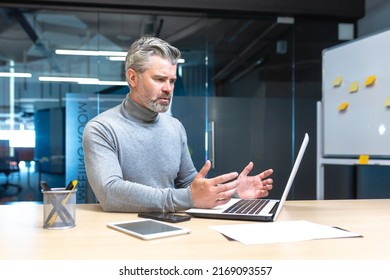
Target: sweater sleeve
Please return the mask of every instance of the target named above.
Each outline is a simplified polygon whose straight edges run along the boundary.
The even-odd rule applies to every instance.
[[[188,148],[187,141],[187,135],[184,127],[180,122],[180,132],[182,140],[182,152],[180,162],[180,169],[177,175],[177,177],[175,181],[175,186],[178,188],[185,188],[189,186],[192,182],[197,173],[195,168]]]
[[[92,120],[85,127],[82,141],[83,145],[87,177],[93,191],[102,207],[104,211],[127,212],[135,212],[158,211],[175,212],[193,207],[192,197],[190,188],[175,188],[175,186],[164,188],[158,188],[124,180],[121,167],[118,158],[118,144],[115,137],[104,124]]]

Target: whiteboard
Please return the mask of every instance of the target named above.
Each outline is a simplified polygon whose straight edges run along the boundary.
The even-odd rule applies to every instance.
[[[367,155],[373,158],[390,158],[390,30],[389,30],[323,50],[322,58],[322,73],[323,139],[323,150],[324,156],[351,157]],[[371,78],[372,83],[366,86],[366,82]]]

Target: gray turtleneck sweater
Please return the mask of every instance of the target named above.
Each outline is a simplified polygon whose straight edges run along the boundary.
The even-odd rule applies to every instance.
[[[100,204],[105,211],[133,212],[152,211],[166,211],[173,212],[194,207],[189,186],[197,173],[188,150],[186,133],[184,128],[178,120],[166,114],[159,114],[151,111],[137,104],[127,97],[121,104],[102,113],[89,121],[84,130],[83,143],[86,169],[88,180]]]

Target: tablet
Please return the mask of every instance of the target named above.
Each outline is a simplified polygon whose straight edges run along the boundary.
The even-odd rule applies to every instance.
[[[137,220],[121,222],[108,223],[107,225],[108,227],[130,235],[146,240],[148,240],[178,235],[189,234],[190,230],[185,228],[159,221],[150,219],[143,219],[141,220]]]

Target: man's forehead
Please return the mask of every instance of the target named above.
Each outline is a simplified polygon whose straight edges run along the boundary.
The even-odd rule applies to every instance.
[[[153,74],[151,75],[166,76],[172,76],[172,75],[176,76],[176,72],[177,66],[176,64],[172,64],[168,59],[166,59],[156,56],[152,56],[146,68],[147,73],[148,72]],[[157,58],[152,58],[155,57]]]
[[[148,60],[148,64],[155,64],[155,63],[171,65],[172,66],[176,66],[176,64],[172,63],[172,62],[169,58],[163,57],[159,55],[151,55]]]

